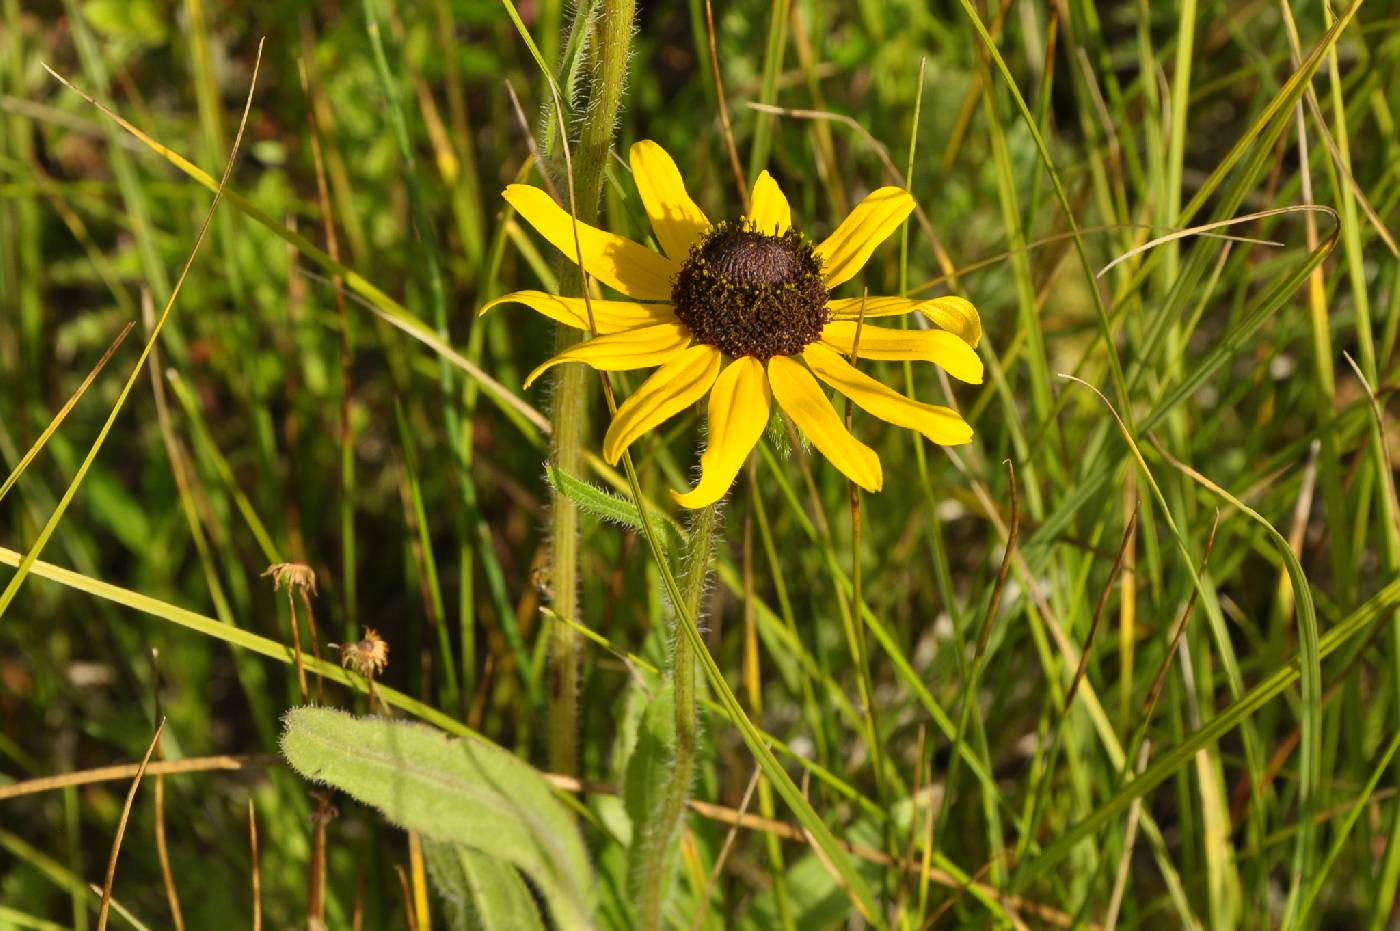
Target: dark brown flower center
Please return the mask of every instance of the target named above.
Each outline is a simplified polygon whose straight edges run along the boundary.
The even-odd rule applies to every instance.
[[[691,330],[696,341],[713,346],[734,357],[752,356],[764,361],[776,355],[793,355],[818,338],[828,319],[828,294],[822,279],[821,264],[809,242],[800,234],[791,230],[780,236],[763,235],[746,224],[721,223],[712,228],[692,249],[673,282],[672,299],[677,317]]]

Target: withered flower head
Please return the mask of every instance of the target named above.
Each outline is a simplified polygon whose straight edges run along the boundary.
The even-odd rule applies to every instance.
[[[363,638],[357,642],[339,645],[343,667],[354,669],[363,675],[370,676],[380,674],[388,664],[389,645],[373,628],[365,627]]]
[[[280,590],[284,585],[289,589],[295,587],[313,595],[317,595],[316,573],[308,564],[297,562],[285,562],[271,565],[261,574],[265,577],[270,576],[274,579],[274,590]]]

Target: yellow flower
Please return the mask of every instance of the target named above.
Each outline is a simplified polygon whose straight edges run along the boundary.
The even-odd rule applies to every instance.
[[[888,186],[870,193],[826,239],[814,246],[792,227],[789,204],[766,170],[755,183],[749,214],[738,223],[712,223],[689,197],[675,163],[657,143],[642,140],[629,150],[633,176],[663,255],[627,239],[579,222],[577,253],[573,219],[542,189],[514,183],[502,195],[520,216],[572,261],[581,253],[583,267],[594,278],[632,300],[590,300],[596,336],[562,352],[529,373],[526,387],[554,364],[573,361],[608,371],[659,367],[619,408],[603,442],[604,459],[613,464],[633,441],[708,394],[708,447],[701,457],[702,478],[692,491],[672,494],[683,507],[700,508],[722,499],[768,423],[773,397],[821,453],[858,486],[874,492],[882,487],[882,467],[874,451],[853,437],[819,385],[818,378],[872,415],[946,445],[968,443],[973,429],[953,410],[908,399],[858,370],[848,359],[854,347],[858,359],[932,361],[963,382],[981,383],[984,370],[974,348],[982,330],[976,310],[964,298],[829,297],[829,291],[856,276],[874,250],[910,215],[915,203],[905,190]],[[584,300],[521,290],[486,304],[519,303],[565,325],[589,331],[590,315]],[[888,329],[859,320],[863,300],[865,319],[922,311],[943,330]]]

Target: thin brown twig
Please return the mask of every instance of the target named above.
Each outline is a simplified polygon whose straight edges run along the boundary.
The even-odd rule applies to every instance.
[[[396,863],[395,868],[400,883],[403,899],[407,924],[409,931],[417,931],[417,917],[413,905],[413,900],[407,875],[402,865]]]
[[[319,666],[321,659],[319,648],[319,638],[313,610],[306,589],[301,587],[300,594],[306,614],[308,630],[311,639],[312,653],[318,664],[313,671],[316,677],[317,699],[318,704],[324,704],[324,679]]]
[[[745,175],[741,165],[731,125],[718,58],[716,33],[711,0],[705,0],[706,27],[710,61],[722,131],[730,166],[733,173],[737,190],[747,216],[751,207]]]
[[[918,727],[915,758],[915,771],[910,793],[911,807],[909,834],[903,857],[906,862],[913,862],[916,840],[918,833],[915,829],[917,821],[919,797],[923,787],[924,759],[926,736],[926,726],[922,721]],[[908,892],[908,873],[901,872],[897,885],[893,914],[903,914]]]
[[[0,801],[71,787],[130,778],[140,770],[139,764],[121,764],[26,780],[0,787]],[[281,757],[274,754],[251,754],[247,755],[218,755],[152,762],[146,768],[146,773],[165,775],[212,771],[233,771],[282,765]]]
[[[974,663],[980,661],[985,652],[1016,548],[1020,521],[1019,500],[1013,461],[1008,458],[1005,462],[1008,471],[1009,491],[1011,502],[1011,509],[1006,544],[993,593],[979,633]]]
[[[250,851],[252,906],[253,910],[252,923],[252,931],[261,931],[262,922],[261,905],[261,887],[260,864],[258,838],[254,802],[251,796],[248,801],[248,816]]]
[[[1185,609],[1174,631],[1165,656],[1156,673],[1143,708],[1143,718],[1145,723],[1151,717],[1165,680],[1166,675],[1194,610],[1198,597],[1199,589],[1193,586],[1191,594]],[[1204,575],[1221,519],[1221,513],[1217,508],[1197,575]]]
[[[185,926],[177,887],[174,878],[169,855],[165,826],[164,811],[164,777],[157,774],[155,778],[154,793],[154,812],[157,855],[172,921],[176,931],[184,931]]]
[[[739,824],[731,824],[710,873],[690,927],[691,931],[697,931],[702,926],[715,886],[727,860],[737,836],[739,828]],[[739,804],[737,811],[742,814],[746,812],[761,777],[761,769],[756,766]]]
[[[1165,243],[1235,225],[1283,214],[1299,212],[1320,212],[1330,215],[1335,222],[1339,222],[1338,213],[1329,206],[1313,204],[1300,204],[1269,209],[1173,231],[1132,248],[1116,257],[1100,269],[1096,274],[1096,278],[1101,277],[1114,267],[1131,258]],[[1261,244],[1280,245],[1271,241],[1249,240]]]
[[[290,585],[287,590],[287,595],[293,639],[294,658],[300,697],[304,705],[308,699],[308,685],[304,665],[302,661],[302,651],[299,627],[299,622],[293,593]]]
[[[185,926],[177,888],[170,862],[165,826],[164,809],[164,776],[156,773],[154,789],[154,808],[155,836],[158,860],[172,920],[176,931],[184,931]],[[151,652],[154,709],[157,718],[163,718],[160,696],[160,674],[158,650],[153,648]],[[155,755],[158,760],[164,757],[162,742],[158,736],[155,742]]]
[[[162,717],[129,789],[118,823],[108,861],[104,883],[102,890],[98,919],[98,931],[105,931],[111,906],[112,892],[118,858],[125,832],[138,788],[163,731],[165,721]]]
[[[325,931],[327,852],[327,824],[337,815],[328,792],[313,790],[312,795],[317,807],[312,815],[313,829],[312,849],[308,872],[307,931]]]
[[[547,191],[555,202],[562,202],[562,198],[549,172],[544,170],[545,162],[539,150],[530,127],[529,122],[524,113],[512,84],[509,80],[504,82],[513,112],[520,127],[528,150],[534,162],[541,169],[538,173],[542,183]]]
[[[1094,641],[1102,620],[1112,588],[1123,565],[1132,542],[1139,510],[1135,507],[1131,514],[1124,531],[1122,541],[1115,560],[1096,604],[1090,627],[1081,649],[1080,662],[1066,694],[1061,712],[1061,717],[1067,714],[1072,707],[1074,698],[1080,684],[1086,673]]]
[[[949,911],[959,900],[963,894],[979,885],[982,877],[986,876],[997,860],[1011,855],[1014,851],[1008,848],[1001,855],[986,862],[964,882],[959,883],[955,891],[921,926],[919,931],[926,931],[935,926],[940,918]],[[1015,897],[1004,897],[1005,904],[1013,908],[1018,907],[1010,900]],[[1014,924],[1019,930],[1024,928],[1024,923]],[[1025,910],[1034,913],[1034,907]]]

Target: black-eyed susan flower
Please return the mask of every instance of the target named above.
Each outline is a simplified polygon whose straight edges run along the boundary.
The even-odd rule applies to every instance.
[[[526,387],[554,364],[578,361],[607,372],[658,367],[617,411],[603,442],[604,459],[613,464],[633,441],[708,394],[708,447],[701,457],[701,480],[689,493],[671,492],[683,507],[700,508],[722,499],[768,423],[773,398],[824,456],[857,485],[874,492],[884,479],[877,454],[849,433],[818,381],[825,382],[870,414],[947,446],[969,442],[973,430],[954,410],[909,399],[858,370],[850,359],[932,361],[960,381],[981,383],[983,366],[975,351],[981,325],[974,307],[963,298],[831,297],[831,291],[856,276],[875,249],[911,214],[915,201],[902,189],[886,186],[870,193],[826,239],[815,245],[792,227],[789,205],[774,179],[764,171],[754,186],[749,214],[739,221],[712,223],[690,198],[675,163],[657,143],[642,140],[629,150],[634,179],[662,252],[580,222],[576,252],[574,220],[544,191],[528,185],[511,184],[502,195],[521,217],[572,261],[580,255],[585,271],[629,300],[590,300],[560,297],[537,291],[518,291],[486,304],[519,303],[561,323],[598,334],[546,361],[527,376]],[[867,323],[867,319],[923,311],[941,330],[894,330]]]

